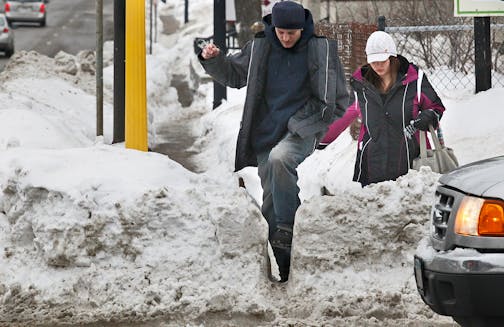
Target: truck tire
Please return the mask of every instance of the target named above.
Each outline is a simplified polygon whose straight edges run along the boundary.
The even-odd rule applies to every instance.
[[[504,326],[504,317],[460,317],[454,316],[453,318],[460,326],[465,327],[497,327]]]

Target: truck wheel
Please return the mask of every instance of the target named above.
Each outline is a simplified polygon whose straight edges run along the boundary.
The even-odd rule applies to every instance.
[[[453,318],[460,326],[465,327],[497,327],[504,326],[504,317],[453,317]]]

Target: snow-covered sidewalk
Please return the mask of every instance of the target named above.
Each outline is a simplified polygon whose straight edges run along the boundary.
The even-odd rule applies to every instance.
[[[202,71],[192,51],[193,37],[212,34],[208,13],[213,9],[211,0],[193,0],[192,22],[169,35],[161,35],[147,64],[150,147],[165,142],[160,131],[166,122],[201,117],[186,127],[198,138],[191,150],[200,173],[192,173],[165,155],[127,150],[122,144],[110,145],[112,125],[112,65],[105,68],[105,137],[95,138],[94,76],[84,68],[91,57],[60,54],[57,58],[48,58],[36,53],[18,52],[0,77],[0,307],[0,327],[72,324],[163,326],[454,326],[451,319],[433,314],[417,293],[413,275],[413,254],[419,242],[427,236],[429,215],[438,176],[429,170],[413,171],[398,179],[366,187],[350,182],[356,145],[346,132],[325,150],[316,152],[299,167],[302,204],[295,219],[291,277],[286,285],[273,284],[266,279],[264,251],[268,228],[255,203],[262,201],[257,175],[253,167],[233,174],[234,150],[245,90],[228,90],[228,100],[216,110],[211,110],[212,85]],[[500,127],[504,89],[494,89],[474,95],[467,91],[456,97],[442,94],[447,110],[442,122],[447,143],[454,147],[462,164],[502,153],[504,138]],[[182,105],[172,82],[175,76],[189,85],[194,95],[189,105]],[[160,7],[160,14],[178,16],[183,4],[168,4]],[[492,117],[484,126],[474,122],[475,107],[481,116]],[[247,189],[238,187],[238,175],[245,178]],[[332,196],[320,196],[322,186],[329,190]],[[106,54],[110,60],[112,46],[108,43]]]

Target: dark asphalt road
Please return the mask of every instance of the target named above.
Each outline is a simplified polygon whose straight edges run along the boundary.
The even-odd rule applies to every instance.
[[[13,26],[15,35],[15,45],[16,51],[23,50],[34,50],[51,57],[60,51],[64,51],[71,54],[75,54],[81,50],[96,49],[96,12],[95,1],[89,0],[50,0],[47,11],[47,27],[40,27],[35,24],[16,24]],[[113,0],[104,0],[104,7],[103,11],[104,19],[104,39],[107,40],[113,39]],[[0,72],[9,59],[0,56]],[[0,0],[0,4],[3,11],[3,1]]]
[[[25,50],[34,50],[53,58],[60,50],[75,55],[81,50],[96,49],[96,9],[94,0],[50,0],[48,6],[47,27],[40,27],[35,24],[14,24],[16,51]],[[190,135],[184,122],[168,122],[161,129],[164,141],[156,146],[152,151],[166,154],[173,160],[177,161],[191,171],[197,171],[196,167],[191,161],[192,154],[188,150],[194,141],[194,136]],[[113,0],[104,0],[103,14],[104,18],[104,40],[113,40]],[[0,56],[0,72],[9,60]],[[3,1],[0,0],[0,5],[3,11]]]

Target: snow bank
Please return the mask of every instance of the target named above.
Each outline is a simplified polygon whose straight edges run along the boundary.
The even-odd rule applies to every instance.
[[[0,76],[0,82],[2,89],[0,96],[2,103],[0,114],[11,115],[4,110],[9,110],[19,117],[24,109],[25,123],[18,119],[13,122],[4,119],[0,124],[10,126],[11,134],[2,134],[18,140],[18,146],[27,147],[39,146],[45,148],[63,148],[68,147],[72,144],[76,146],[88,146],[94,143],[96,132],[96,111],[95,80],[94,71],[88,67],[94,64],[94,55],[88,51],[84,51],[75,56],[68,54],[60,53],[53,59],[33,51],[21,51],[15,53]],[[112,137],[112,89],[105,88],[105,99],[110,99],[104,103],[104,136],[106,142],[111,143]],[[34,120],[28,129],[20,128],[28,121],[26,115],[32,116]],[[0,139],[0,144],[8,141]],[[29,129],[37,129],[38,133]]]
[[[359,187],[336,191],[332,196],[316,196],[304,202],[297,212],[292,256],[293,264],[291,293],[292,299],[298,299],[296,306],[302,308],[304,317],[332,325],[339,325],[343,321],[354,321],[358,325],[404,326],[409,321],[416,321],[418,326],[424,325],[433,315],[425,306],[418,295],[413,275],[412,259],[416,245],[428,232],[429,214],[438,177],[426,168],[419,172],[413,171],[394,182],[383,182],[363,189]],[[306,301],[308,293],[310,301]]]
[[[102,145],[84,149],[62,150],[26,150],[16,149],[4,151],[0,159],[0,247],[4,250],[0,260],[0,322],[45,323],[85,323],[110,320],[134,322],[158,317],[179,325],[192,321],[225,320],[235,316],[255,321],[270,320],[273,316],[265,301],[267,290],[261,267],[264,263],[263,251],[266,241],[267,227],[259,211],[242,189],[224,189],[215,181],[190,173],[163,155],[124,150]]]
[[[212,112],[212,87],[191,51],[194,36],[207,36],[212,33],[208,18],[212,8],[211,0],[194,0],[191,23],[180,27],[177,33],[162,36],[147,60],[147,74],[150,145],[163,140],[161,131],[168,123],[181,124],[199,137],[192,148],[204,173],[192,174],[167,157],[153,153],[144,153],[106,145],[111,139],[111,112],[112,66],[105,68],[105,140],[94,138],[94,92],[93,57],[87,52],[74,56],[61,53],[52,59],[33,52],[18,52],[0,76],[0,152],[0,301],[0,325],[111,324],[182,326],[453,326],[451,319],[434,314],[419,298],[413,278],[413,253],[427,233],[429,214],[438,175],[428,170],[413,171],[397,180],[362,188],[351,181],[356,145],[346,132],[323,151],[317,151],[299,167],[302,204],[296,217],[290,281],[283,285],[271,284],[264,274],[267,227],[256,205],[261,203],[260,185],[254,167],[233,174],[233,163],[244,90],[228,90],[228,101]],[[446,98],[447,111],[442,122],[447,144],[454,147],[462,163],[494,155],[502,149],[502,133],[498,127],[502,89],[493,89],[476,96],[466,94],[464,98]],[[183,3],[162,5],[162,12],[179,18]],[[474,108],[481,108],[481,115],[493,118],[484,126],[474,125]],[[238,176],[245,178],[246,191],[238,187]]]
[[[258,209],[243,189],[224,187],[222,183],[206,176],[191,173],[162,155],[126,150],[104,145],[81,149],[53,150],[29,150],[20,148],[4,150],[0,159],[0,247],[5,250],[0,259],[0,322],[44,323],[143,322],[156,319],[170,322],[170,326],[201,324],[211,326],[269,326],[312,321],[315,325],[394,326],[421,326],[427,323],[440,326],[448,321],[434,316],[417,296],[412,273],[412,255],[417,243],[427,231],[428,214],[437,178],[429,169],[411,173],[395,181],[340,191],[331,196],[316,196],[304,202],[298,211],[294,233],[291,278],[287,285],[275,285],[267,281],[264,272],[265,259],[262,255],[266,243],[267,227]]]

